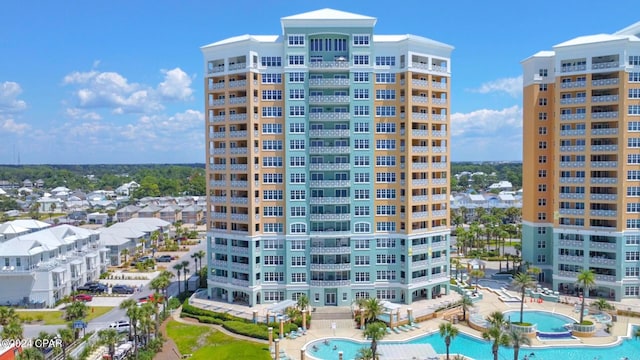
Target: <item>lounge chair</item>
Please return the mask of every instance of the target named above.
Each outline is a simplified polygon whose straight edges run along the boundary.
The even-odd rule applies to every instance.
[[[389,335],[390,334],[392,333],[392,329],[390,327],[386,327],[386,331]]]
[[[394,327],[392,330],[397,334],[400,334],[400,329],[399,331],[398,327]]]
[[[410,325],[415,328],[418,329],[420,329],[420,327],[417,323],[413,322],[412,321]]]

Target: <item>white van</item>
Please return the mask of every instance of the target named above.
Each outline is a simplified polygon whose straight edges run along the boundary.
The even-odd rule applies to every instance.
[[[122,320],[110,324],[109,327],[110,329],[114,329],[120,333],[129,332],[130,330],[130,325],[129,321],[123,320]]]

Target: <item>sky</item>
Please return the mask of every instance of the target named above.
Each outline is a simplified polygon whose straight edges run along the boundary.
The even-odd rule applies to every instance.
[[[561,1],[451,0],[445,1],[313,0],[174,1],[162,0],[62,1],[4,0],[0,9],[0,164],[67,164],[204,163],[204,63],[200,47],[230,37],[244,34],[281,35],[280,18],[323,8],[331,8],[377,18],[374,34],[414,34],[452,45],[454,49],[451,60],[451,161],[518,161],[522,159],[522,90],[521,61],[541,50],[550,50],[554,45],[579,36],[614,32],[640,20],[637,0],[599,1]]]

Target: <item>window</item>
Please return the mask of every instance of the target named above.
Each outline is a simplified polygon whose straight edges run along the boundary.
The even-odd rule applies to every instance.
[[[541,178],[546,178],[547,174],[547,171],[545,170],[538,170],[538,177]]]
[[[354,232],[357,233],[370,233],[370,224],[368,223],[356,223],[354,226]]]
[[[267,282],[284,282],[284,273],[282,272],[265,272],[264,275],[264,281]]]
[[[628,154],[627,157],[627,164],[640,164],[640,154]]]
[[[538,220],[542,221],[546,220],[546,213],[543,213],[541,212],[537,214],[537,216]]]
[[[631,82],[640,82],[640,72],[631,72],[628,77],[630,83]]]
[[[376,123],[376,133],[396,133],[396,123],[383,123],[380,122]]]
[[[263,209],[263,215],[266,217],[282,217],[283,215],[283,207],[281,206],[265,206]]]
[[[378,66],[395,66],[395,56],[376,56],[375,61],[375,65]]]
[[[301,100],[305,98],[305,90],[303,89],[290,89],[289,94],[289,99],[297,100]]]
[[[369,131],[369,125],[368,123],[360,122],[355,122],[354,125],[354,133],[368,133]]]
[[[625,242],[626,245],[640,245],[640,235],[628,235],[624,238],[626,239]]]
[[[537,255],[537,263],[546,263],[546,255],[542,254],[538,254],[540,255]]]
[[[548,75],[548,69],[544,68],[543,69],[539,69],[539,75],[543,77],[549,76]]]
[[[266,156],[268,157],[263,157],[263,167],[282,167],[282,157],[272,157]]]
[[[297,184],[304,184],[306,181],[306,174],[304,173],[291,173],[290,176],[290,183]]]
[[[305,115],[305,107],[303,106],[290,106],[289,109],[289,115],[293,117],[301,117]]]
[[[539,161],[537,162],[542,164],[547,162],[547,157],[545,156],[539,156],[538,160]]]
[[[548,116],[547,112],[539,112],[538,117],[539,120],[547,120]]]
[[[546,206],[546,199],[542,198],[538,199],[538,206]]]
[[[289,55],[288,58],[288,64],[292,66],[300,66],[305,64],[304,59],[304,55]]]
[[[292,156],[290,159],[290,166],[293,167],[301,167],[305,166],[306,162],[306,158],[303,156]]]
[[[537,248],[539,249],[546,248],[546,241],[542,240],[537,240]]]
[[[262,110],[262,117],[282,117],[282,107],[263,107]]]
[[[537,227],[537,234],[542,235],[546,234],[546,228],[544,227]]]
[[[361,99],[359,100],[365,99],[369,99],[369,89],[354,89],[354,99]]]
[[[628,124],[628,131],[633,132],[640,132],[640,121],[630,121]]]
[[[380,232],[392,232],[396,231],[396,223],[394,222],[377,222],[376,225],[376,230]],[[394,262],[395,264],[395,259]]]
[[[376,73],[376,83],[395,83],[395,74],[391,73]]]
[[[369,116],[369,106],[365,105],[361,105],[359,106],[357,105],[353,107],[354,109],[354,116]]]
[[[639,197],[640,195],[640,186],[629,186],[631,187],[627,187],[627,196],[630,197]]]
[[[396,114],[396,107],[394,106],[376,106],[376,116],[379,117],[394,117]]]
[[[301,72],[293,72],[289,73],[289,82],[292,83],[304,83],[305,79],[305,73]]]
[[[539,84],[539,91],[547,91],[548,87],[548,84]]]
[[[305,133],[305,123],[300,123],[296,122],[294,123],[290,123],[290,127],[289,132],[292,133]]]
[[[369,139],[355,139],[354,144],[354,149],[367,150],[369,149]]]
[[[396,140],[392,139],[382,139],[380,140],[376,140],[376,150],[394,150],[396,147]]]
[[[546,106],[547,104],[547,99],[545,98],[540,98],[538,102],[538,105],[542,106]]]
[[[381,90],[376,90],[376,100],[395,100],[396,98],[396,91],[392,89],[383,89]]]
[[[264,265],[282,265],[284,264],[284,260],[283,256],[267,255],[265,256],[264,257]]]
[[[369,156],[354,156],[354,166],[370,166]]]
[[[640,66],[640,55],[630,55],[629,58],[629,65],[632,66]]]
[[[396,173],[394,172],[384,172],[380,173],[376,173],[376,182],[379,183],[395,183],[396,181]]]
[[[396,157],[394,156],[377,156],[376,159],[376,166],[383,166],[387,167],[392,166],[396,166]]]
[[[626,224],[626,228],[629,229],[640,229],[640,219],[627,219]]]
[[[546,184],[539,184],[538,187],[538,191],[541,192],[546,192]]]
[[[628,105],[628,115],[640,115],[640,105]]]
[[[266,74],[262,74],[262,84],[278,84],[282,83],[282,74],[278,73],[274,74],[268,73],[264,73]]]
[[[357,255],[359,256],[355,256],[355,265],[358,266],[366,266],[370,264],[370,257],[365,255]],[[367,247],[368,249],[368,245],[367,243]],[[363,249],[365,248],[361,248],[359,249]]]
[[[304,46],[305,44],[305,36],[303,35],[289,35],[288,38],[288,45],[291,46]]]
[[[292,267],[301,267],[306,266],[306,262],[307,258],[304,256],[295,256],[291,258],[292,262]]]
[[[262,124],[262,133],[265,134],[281,134],[282,132],[282,124],[269,123],[266,123]]]
[[[356,65],[369,65],[369,56],[367,55],[354,55],[353,58],[353,64]]]
[[[306,283],[306,273],[292,273],[291,276],[291,282],[294,283]]]
[[[377,254],[376,257],[376,264],[395,264],[396,262],[396,255],[394,254]]]
[[[640,180],[640,171],[636,170],[631,170],[627,171],[627,180]]]
[[[283,191],[281,190],[264,190],[263,193],[263,200],[282,200],[283,198]]]
[[[290,225],[290,232],[293,234],[299,233],[303,234],[306,233],[306,224],[302,223],[295,223]]]
[[[308,243],[304,240],[293,240],[289,243],[291,243],[291,250],[306,250],[306,243]]]
[[[355,216],[369,216],[370,214],[370,208],[367,206],[355,206],[354,208]]]
[[[283,224],[281,223],[265,223],[264,226],[264,232],[267,233],[283,233]]]
[[[396,239],[388,238],[379,238],[377,239],[376,240],[376,248],[395,248],[396,246]]]
[[[547,133],[547,127],[539,127],[538,130],[539,135],[546,135]]]
[[[627,213],[640,213],[640,203],[628,203],[627,206]]]
[[[354,176],[354,183],[368,183],[370,182],[370,178],[369,173],[355,173]]]
[[[376,199],[395,199],[396,197],[396,189],[376,189]]]
[[[354,248],[357,249],[369,249],[369,239],[358,239],[354,240]],[[367,259],[367,263],[368,265],[368,261]]]
[[[369,35],[353,35],[353,46],[369,46],[369,39],[370,39]]]
[[[369,73],[363,72],[354,72],[353,74],[354,82],[357,83],[368,83],[369,81]]]
[[[383,216],[395,215],[396,213],[396,206],[390,205],[380,205],[376,206],[376,215]]]
[[[291,190],[290,193],[290,199],[293,200],[305,200],[306,198],[306,190]]]
[[[629,137],[627,146],[630,148],[640,148],[640,138],[630,138]]]
[[[279,56],[265,56],[261,57],[261,65],[264,67],[281,67],[282,65],[282,58]]]
[[[282,141],[280,140],[263,140],[262,145],[262,150],[282,150]]]
[[[541,149],[546,149],[547,147],[547,142],[545,141],[540,141],[538,145],[538,148]]]
[[[300,139],[298,140],[290,140],[290,150],[304,150],[305,148],[305,141],[304,139]]]
[[[628,93],[628,97],[631,99],[636,99],[640,98],[640,88],[631,88],[633,89],[629,89]]]
[[[638,251],[629,251],[625,253],[625,260],[628,261],[639,261],[640,259],[640,252]]]
[[[636,267],[630,267],[625,269],[625,276],[628,277],[636,277],[640,276],[640,268]]]
[[[625,286],[625,291],[624,289],[625,295],[626,296],[632,296],[636,297],[640,295],[640,286]]]
[[[370,273],[368,272],[356,272],[355,282],[370,282]]]
[[[381,300],[394,300],[396,297],[396,291],[394,290],[376,290],[376,297]]]
[[[383,281],[395,280],[396,278],[396,271],[394,270],[380,270],[376,271],[376,280]]]
[[[357,200],[368,200],[369,198],[369,190],[367,189],[358,189],[354,191],[354,199]]]
[[[263,240],[262,245],[263,243],[263,249],[270,250],[284,249],[284,240]]]

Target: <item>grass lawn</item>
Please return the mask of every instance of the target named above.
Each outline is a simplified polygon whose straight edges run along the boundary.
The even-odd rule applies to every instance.
[[[25,319],[25,317],[30,317],[33,321],[38,320],[41,316],[44,323],[44,325],[62,325],[66,323],[63,317],[64,315],[64,311],[22,311],[18,310],[17,312],[20,318]],[[113,309],[113,307],[93,307],[89,306],[89,310],[88,315],[85,319],[85,321],[89,321],[103,315]],[[91,312],[92,307],[95,311]]]
[[[269,360],[270,356],[267,345],[236,339],[207,326],[185,324],[172,320],[167,325],[167,334],[176,344],[181,354],[192,354],[191,360],[208,360],[212,359],[221,360],[250,359],[261,360],[259,359]]]

